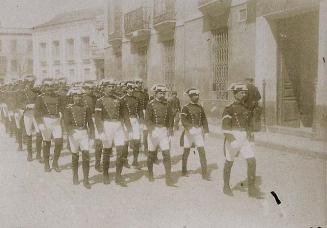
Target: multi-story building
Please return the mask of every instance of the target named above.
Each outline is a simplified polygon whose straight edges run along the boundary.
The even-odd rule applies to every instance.
[[[34,74],[39,78],[52,77],[57,78],[62,77],[66,77],[69,82],[82,81],[92,79],[103,78],[104,74],[104,54],[103,14],[103,10],[99,9],[85,9],[61,14],[56,16],[48,22],[37,26],[33,28],[34,60]]]
[[[0,81],[5,81],[9,80],[13,78],[19,78],[24,76],[28,74],[33,74],[33,58],[32,54],[33,50],[32,39],[32,30],[23,28],[10,28],[0,27]]]
[[[327,21],[327,0],[167,0],[107,0],[106,29],[108,46],[105,50],[105,75],[119,79],[142,77],[149,86],[155,83],[164,83],[172,89],[179,91],[181,96],[186,87],[196,86],[202,91],[201,98],[208,115],[219,119],[224,106],[230,102],[232,95],[226,90],[231,83],[243,80],[248,77],[252,77],[262,93],[265,107],[264,119],[267,125],[283,130],[283,127],[296,129],[304,134],[319,135],[327,135],[327,98],[326,86],[327,32],[323,22]]]

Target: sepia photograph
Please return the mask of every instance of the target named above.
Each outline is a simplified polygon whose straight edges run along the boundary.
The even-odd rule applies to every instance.
[[[0,0],[0,228],[327,228],[327,0]]]

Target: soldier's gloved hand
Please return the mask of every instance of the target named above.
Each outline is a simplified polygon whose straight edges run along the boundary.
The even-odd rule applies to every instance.
[[[207,132],[208,133],[204,133],[204,137],[205,141],[209,136],[209,133]]]
[[[44,131],[46,129],[44,124],[40,124],[38,127],[40,131]]]
[[[63,115],[60,111],[59,114],[59,118],[62,119]]]
[[[133,132],[129,131],[131,132],[128,132],[129,141],[130,140],[134,139],[133,138]]]

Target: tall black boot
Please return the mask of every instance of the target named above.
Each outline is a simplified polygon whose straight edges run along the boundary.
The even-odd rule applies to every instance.
[[[89,151],[82,151],[82,156],[83,164],[82,162],[83,174],[84,178],[83,183],[84,187],[88,189],[91,189],[91,186],[89,182],[89,172],[90,160]]]
[[[123,156],[122,154],[123,160],[123,166],[126,168],[130,168],[130,166],[128,162],[128,143],[127,141],[123,147]]]
[[[144,149],[144,153],[148,153],[148,130],[143,130],[143,141]]]
[[[27,161],[31,161],[33,160],[32,157],[32,135],[30,136],[27,135],[26,137],[27,151],[28,155],[27,157]]]
[[[109,173],[110,158],[111,152],[112,154],[112,149],[105,148],[104,150],[103,148],[103,183],[106,184],[110,184]]]
[[[16,137],[16,125],[14,120],[11,120],[10,123],[10,137]]]
[[[45,172],[49,172],[51,171],[50,167],[49,162],[50,153],[51,141],[43,141],[43,150],[44,164],[44,168]]]
[[[199,147],[198,149],[200,160],[201,167],[202,173],[202,178],[205,180],[210,180],[207,169],[207,163],[206,156],[205,152],[204,147]]]
[[[17,150],[19,151],[23,151],[23,140],[22,133],[22,129],[17,128],[16,131],[16,139],[18,144],[18,148]]]
[[[171,186],[173,186],[173,181],[171,175],[171,161],[170,152],[168,151],[162,151],[164,167],[165,167],[166,181],[166,185]]]
[[[78,171],[78,165],[79,157],[78,153],[72,153],[72,163],[73,179],[73,183],[74,185],[78,185],[79,184]]]
[[[42,162],[43,160],[41,156],[42,146],[42,135],[41,133],[37,133],[36,136],[36,159],[40,161],[38,162]]]
[[[233,196],[233,193],[230,187],[229,181],[230,183],[230,178],[231,170],[233,165],[233,161],[227,161],[226,159],[224,166],[223,177],[224,181],[224,185],[223,190],[224,194],[231,196]]]
[[[150,151],[149,150],[147,159],[148,175],[149,181],[153,182],[154,181],[153,166],[153,154],[156,152],[154,151]]]
[[[158,150],[156,150],[153,155],[153,163],[157,165],[160,163],[158,157]]]
[[[140,167],[139,163],[138,162],[138,158],[139,152],[140,142],[137,140],[133,140],[133,162],[132,164],[134,167],[139,169]]]
[[[249,197],[259,198],[260,197],[259,194],[260,194],[258,189],[257,189],[255,185],[256,169],[256,159],[254,158],[251,158],[247,159],[247,168],[248,186],[248,193]]]
[[[57,172],[61,172],[60,168],[59,167],[58,162],[61,152],[63,145],[63,139],[55,139],[55,141],[54,156],[52,164],[52,168]]]
[[[184,151],[182,157],[182,176],[188,176],[187,165],[188,155],[189,157],[190,152],[190,148],[184,148]]]
[[[122,174],[124,158],[123,157],[123,152],[124,146],[119,146],[115,149],[117,150],[116,165],[116,175],[115,182],[120,185],[122,186],[126,186],[126,183],[123,178],[121,174]]]
[[[103,169],[101,165],[101,160],[102,150],[103,148],[101,140],[97,139],[95,141],[95,170],[101,173],[103,172]]]

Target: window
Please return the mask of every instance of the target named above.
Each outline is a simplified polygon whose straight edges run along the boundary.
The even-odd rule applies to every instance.
[[[66,59],[69,60],[74,60],[74,39],[70,39],[66,40]]]
[[[244,9],[240,9],[239,12],[239,22],[245,22],[247,19],[247,8],[242,8]]]
[[[18,68],[17,64],[17,60],[11,60],[11,71],[13,72],[17,72],[17,66]]]
[[[82,48],[81,46],[82,52],[82,59],[89,59],[90,57],[90,41],[89,37],[84,37],[81,39],[82,43],[81,41]]]
[[[0,75],[5,75],[7,72],[7,60],[6,56],[0,56]]]
[[[228,31],[227,27],[222,29],[212,30],[212,37],[210,45],[211,45],[210,52],[211,50],[211,63],[213,79],[213,90],[217,92],[217,99],[222,100],[228,100],[228,92],[227,90],[228,84]]]
[[[33,49],[33,47],[32,40],[28,40],[26,41],[27,43],[27,53],[32,53]]]
[[[90,80],[91,79],[90,76],[90,70],[91,69],[87,68],[85,69],[84,70],[84,76],[83,80]]]
[[[33,60],[32,59],[28,59],[27,68],[28,74],[32,74],[33,72]]]
[[[41,61],[45,61],[46,59],[46,54],[47,56],[46,49],[46,44],[47,43],[43,42],[39,44],[39,49],[40,47],[39,51],[40,59]]]
[[[167,41],[163,42],[163,48],[164,46],[163,55],[163,69],[164,81],[167,87],[171,90],[174,88],[175,66],[175,49],[174,40],[169,40],[171,41]]]
[[[60,58],[60,46],[59,41],[53,41],[52,46],[52,57],[54,61],[59,60]]]
[[[60,78],[60,71],[61,70],[57,69],[55,71],[55,78]]]
[[[12,53],[16,53],[17,51],[17,40],[11,40],[10,43],[10,49]]]
[[[45,78],[47,77],[47,70],[43,70],[42,73],[42,77]]]
[[[76,81],[75,74],[75,73],[74,69],[70,69],[69,72],[69,76],[71,81],[74,82]]]

